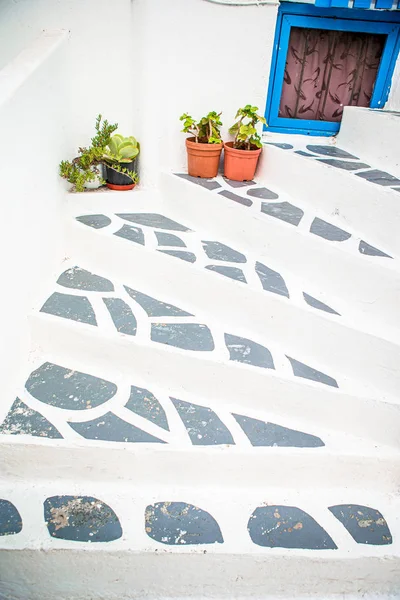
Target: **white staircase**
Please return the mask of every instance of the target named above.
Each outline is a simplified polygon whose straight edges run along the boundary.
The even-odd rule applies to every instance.
[[[157,191],[110,192],[69,195],[65,218],[69,244],[68,257],[43,291],[43,299],[30,316],[32,354],[0,427],[4,467],[1,475],[0,598],[48,599],[221,598],[396,596],[400,588],[399,448],[400,332],[400,280],[398,228],[400,195],[335,165],[319,163],[326,154],[308,151],[300,137],[299,147],[266,145],[258,181],[239,185],[222,179],[194,180],[180,174],[162,173]]]

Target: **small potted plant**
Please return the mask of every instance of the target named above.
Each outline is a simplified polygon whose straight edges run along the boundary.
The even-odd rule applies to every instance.
[[[110,189],[122,191],[133,189],[138,182],[138,176],[135,170],[136,159],[140,150],[140,146],[136,139],[132,136],[126,138],[119,134],[115,134],[110,140],[103,155],[106,174],[106,184]]]
[[[212,112],[202,118],[197,122],[189,115],[185,113],[180,117],[180,121],[184,121],[184,125],[183,132],[191,134],[192,137],[186,138],[186,144],[188,159],[188,172],[191,176],[203,178],[211,178],[216,176],[218,172],[219,162],[223,146],[220,131],[222,124],[220,120],[221,113]]]
[[[96,134],[91,140],[91,145],[87,148],[83,147],[79,149],[79,156],[75,157],[72,161],[61,161],[59,168],[60,176],[64,178],[73,184],[73,191],[82,192],[86,189],[96,189],[105,183],[102,177],[102,164],[105,148],[109,142],[112,134],[117,128],[119,124],[111,124],[106,120],[102,121],[102,115],[99,114],[95,123]]]
[[[239,120],[229,129],[229,133],[235,136],[233,142],[228,142],[224,144],[225,153],[224,162],[224,174],[226,178],[238,181],[245,181],[253,179],[257,165],[258,159],[262,150],[261,136],[257,132],[256,125],[259,123],[266,123],[265,118],[257,115],[258,107],[248,105],[238,110],[235,118]]]

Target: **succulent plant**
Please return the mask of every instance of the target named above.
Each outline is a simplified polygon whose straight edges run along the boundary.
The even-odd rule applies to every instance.
[[[103,159],[107,162],[112,164],[117,163],[121,164],[125,163],[129,163],[133,161],[139,153],[140,149],[139,143],[137,141],[133,136],[125,137],[119,134],[114,134],[111,138],[107,146],[103,155]]]

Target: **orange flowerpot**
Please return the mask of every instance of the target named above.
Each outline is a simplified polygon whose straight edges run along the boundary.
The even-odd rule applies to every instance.
[[[228,142],[224,144],[225,157],[224,155],[224,176],[228,179],[239,181],[251,181],[254,177],[259,157],[261,153],[262,147],[255,150],[242,150],[233,148],[233,142]]]
[[[186,138],[186,144],[188,159],[188,172],[191,176],[203,178],[209,178],[216,177],[218,173],[219,161],[223,146],[223,143],[217,144],[197,143],[193,141],[195,138]]]

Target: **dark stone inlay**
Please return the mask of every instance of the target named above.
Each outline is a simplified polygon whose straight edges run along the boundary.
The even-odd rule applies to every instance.
[[[22,519],[20,514],[16,507],[9,501],[5,499],[0,499],[0,536],[5,536],[17,534],[22,530]]]
[[[331,241],[344,241],[350,238],[351,234],[338,227],[331,224],[317,217],[313,221],[310,228],[310,232],[318,236]]]
[[[266,142],[267,145],[270,145],[275,146],[282,149],[293,149],[293,145],[292,145],[288,143],[282,143],[270,142]]]
[[[258,187],[260,188],[255,188],[247,191],[247,194],[252,197],[260,198],[266,200],[274,200],[279,198],[279,195],[271,190],[265,187]]]
[[[293,372],[295,376],[304,378],[328,385],[334,387],[338,388],[339,387],[335,379],[317,370],[286,355],[291,364]]]
[[[55,427],[42,415],[29,407],[17,397],[4,421],[0,426],[0,434],[13,435],[28,435],[45,438],[61,439],[63,437]]]
[[[376,248],[362,240],[361,240],[359,244],[359,251],[360,253],[372,256],[377,256],[382,257],[393,258],[393,257]]]
[[[325,145],[307,145],[306,147],[309,151],[314,152],[318,154],[326,156],[330,156],[338,158],[349,159],[354,159],[359,160],[359,157],[353,155],[335,146]]]
[[[248,438],[253,446],[303,447],[321,447],[325,445],[319,437],[296,430],[291,429],[272,423],[263,421],[243,415],[232,414]]]
[[[158,251],[168,255],[176,257],[187,262],[193,263],[196,261],[196,257],[194,253],[186,251],[174,250],[164,250],[158,249]]]
[[[213,271],[230,278],[244,283],[248,283],[242,270],[236,267],[225,266],[221,265],[209,265],[204,268]]]
[[[263,202],[261,208],[261,212],[284,221],[295,226],[298,226],[304,214],[303,210],[287,202],[273,203],[267,203]]]
[[[280,274],[269,268],[262,263],[256,262],[255,269],[264,290],[284,296],[289,298],[289,293],[284,280]]]
[[[180,173],[176,173],[177,176],[181,178],[201,186],[209,190],[213,190],[222,187],[218,182],[212,179],[208,179],[197,177],[191,176],[187,174]]]
[[[191,351],[210,351],[214,350],[214,341],[210,330],[205,324],[189,323],[157,323],[151,325],[151,340],[160,343]]]
[[[137,327],[137,321],[130,307],[120,298],[102,298],[109,312],[115,326],[118,332],[130,335],[136,335]]]
[[[125,220],[149,227],[169,230],[178,231],[191,231],[190,229],[179,223],[162,215],[154,213],[118,213],[117,216]]]
[[[391,186],[400,184],[400,180],[396,177],[386,172],[376,169],[371,169],[371,170],[354,174],[357,176],[367,180],[370,182],[383,186]]]
[[[231,360],[259,367],[274,369],[274,364],[271,352],[265,347],[251,340],[241,337],[229,334],[225,334],[225,342],[230,355],[230,360]]]
[[[321,310],[332,314],[339,315],[340,317],[340,313],[339,313],[324,303],[316,299],[308,294],[304,292],[303,291],[303,296],[306,302],[311,306],[319,310]]]
[[[193,445],[216,445],[235,444],[234,440],[230,432],[226,426],[217,415],[214,411],[209,408],[195,404],[186,402],[171,397],[171,399],[181,419],[184,424]]]
[[[349,161],[337,159],[317,159],[317,162],[326,164],[330,166],[338,168],[349,171],[352,171],[365,168],[369,168],[370,165],[364,163],[358,162]]]
[[[255,185],[256,181],[239,181],[231,180],[223,176],[224,181],[229,185],[234,188],[239,188],[248,186]]]
[[[76,217],[76,220],[86,225],[96,229],[100,229],[105,227],[111,224],[111,219],[107,216],[103,214],[87,214],[89,215],[84,215]]]
[[[126,404],[126,408],[146,419],[158,426],[168,431],[169,431],[169,427],[167,417],[163,407],[153,394],[149,390],[132,385],[131,388],[130,398]]]
[[[42,402],[49,405],[64,409],[73,410],[83,410],[96,407],[102,404],[114,396],[117,391],[117,386],[113,383],[106,380],[95,377],[91,375],[70,369],[65,368],[52,363],[47,362],[31,373],[25,385],[26,389],[33,397]]]
[[[240,196],[231,192],[227,190],[225,190],[221,192],[218,192],[219,195],[222,195],[227,198],[246,206],[251,206],[253,203],[250,199]]]
[[[373,545],[385,545],[392,544],[392,536],[386,521],[380,511],[363,505],[347,505],[335,505],[328,508],[332,513],[344,526],[357,543]]]
[[[217,260],[240,263],[246,263],[247,261],[246,256],[240,252],[224,244],[217,241],[202,241],[203,246],[204,250],[208,257],[212,260]]]
[[[145,530],[149,537],[161,543],[169,545],[183,545],[206,544],[223,543],[223,537],[219,526],[215,519],[207,512],[193,505],[182,502],[176,502],[164,501],[147,506],[145,513]]]
[[[119,519],[113,510],[105,503],[94,497],[88,496],[55,496],[47,498],[44,503],[44,517],[50,536],[60,539],[82,542],[109,542],[118,539],[122,536],[122,530]]]
[[[47,300],[41,308],[41,312],[92,325],[97,326],[96,317],[92,306],[87,297],[83,296],[78,296],[54,292]]]
[[[298,150],[294,152],[296,153],[296,154],[307,157],[315,157],[316,155],[302,150]]]
[[[159,246],[166,246],[183,247],[187,247],[183,240],[176,235],[164,232],[155,232]]]
[[[67,270],[61,274],[57,281],[58,284],[64,287],[83,290],[87,291],[106,292],[114,291],[114,285],[107,279],[99,276],[79,267],[76,266]]]
[[[95,419],[89,421],[76,423],[69,422],[70,426],[85,439],[119,442],[144,443],[165,443],[164,441],[127,422],[110,412],[104,415]]]
[[[262,506],[257,508],[252,514],[248,523],[248,531],[253,542],[258,545],[265,547],[298,548],[315,550],[330,549],[337,549],[336,545],[332,539],[324,529],[307,513],[297,507],[275,505],[277,506]]]
[[[175,316],[180,317],[193,316],[193,315],[171,304],[165,303],[152,297],[138,291],[132,289],[127,286],[124,286],[130,297],[134,300],[146,311],[147,315],[151,317],[168,316]]]
[[[128,240],[144,246],[145,244],[145,240],[143,230],[138,227],[133,226],[124,224],[121,229],[114,233],[114,235],[120,237],[124,238]]]

